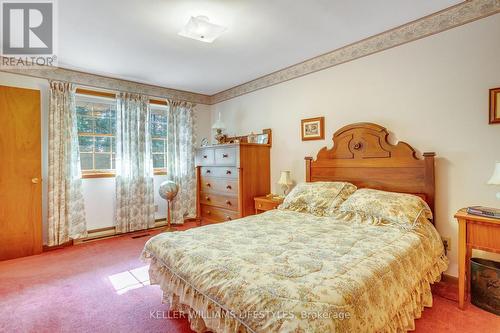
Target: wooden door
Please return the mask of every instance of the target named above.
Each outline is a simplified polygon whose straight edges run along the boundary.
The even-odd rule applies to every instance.
[[[42,249],[42,232],[41,209],[42,204],[41,167],[41,137],[40,114],[40,92],[36,90],[0,86],[0,260],[4,260],[41,253]]]

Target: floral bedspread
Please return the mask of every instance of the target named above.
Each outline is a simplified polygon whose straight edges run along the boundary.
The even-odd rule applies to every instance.
[[[171,302],[173,308],[187,312],[190,317],[192,328],[199,332],[208,330],[223,332],[397,332],[412,329],[424,306],[432,306],[430,286],[448,266],[439,234],[426,219],[413,230],[405,230],[393,225],[376,225],[360,215],[339,213],[331,217],[319,217],[304,213],[282,210],[274,210],[265,213],[229,222],[177,232],[163,233],[152,238],[146,243],[142,256],[151,261],[150,271],[151,281],[161,285],[167,301]]]

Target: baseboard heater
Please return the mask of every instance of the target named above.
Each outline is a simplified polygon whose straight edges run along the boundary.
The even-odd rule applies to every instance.
[[[116,231],[116,227],[111,227],[103,228],[91,230],[88,231],[88,237],[72,241],[74,245],[80,244],[101,239],[113,237],[118,236],[127,235],[127,233],[119,233]],[[147,236],[151,235],[146,231],[153,230],[159,228],[164,227],[168,224],[165,219],[156,219],[154,227],[144,230],[140,230],[129,233],[132,234],[132,238],[138,238]]]

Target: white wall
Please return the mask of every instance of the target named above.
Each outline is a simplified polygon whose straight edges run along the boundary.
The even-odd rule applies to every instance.
[[[380,124],[394,132],[393,139],[406,141],[422,152],[434,150],[437,154],[437,227],[441,234],[452,238],[450,275],[457,275],[457,223],[452,217],[458,208],[475,204],[500,207],[500,202],[495,199],[495,192],[500,190],[486,185],[496,160],[500,161],[500,125],[488,125],[488,89],[500,86],[500,14],[392,49],[223,102],[212,107],[212,120],[220,112],[229,132],[244,133],[269,128],[273,129],[272,166],[272,187],[275,192],[280,170],[292,170],[292,177],[298,182],[305,180],[304,156],[314,156],[322,146],[332,146],[331,138],[334,132],[346,124],[366,121]],[[326,140],[302,142],[300,136],[300,119],[317,116],[326,116]]]
[[[83,179],[83,193],[85,202],[87,223],[89,230],[109,227],[114,225],[115,182],[113,178]],[[0,85],[11,86],[32,89],[36,89],[41,91],[42,154],[42,193],[43,235],[45,244],[47,240],[47,206],[48,156],[48,123],[49,85],[47,80],[0,72]],[[210,107],[205,105],[198,105],[194,108],[197,120],[197,136],[201,138],[209,136],[210,130]],[[155,204],[159,206],[155,218],[164,218],[166,215],[166,202],[155,192]],[[156,189],[162,181],[166,180],[166,176],[155,176],[154,183]]]

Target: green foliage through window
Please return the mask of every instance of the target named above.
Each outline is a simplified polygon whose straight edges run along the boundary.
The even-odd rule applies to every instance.
[[[110,171],[115,169],[115,163],[116,147],[115,143],[116,127],[116,106],[114,101],[108,101],[97,98],[83,97],[81,98],[77,95],[76,103],[77,125],[79,136],[79,143],[81,167],[82,171]]]

